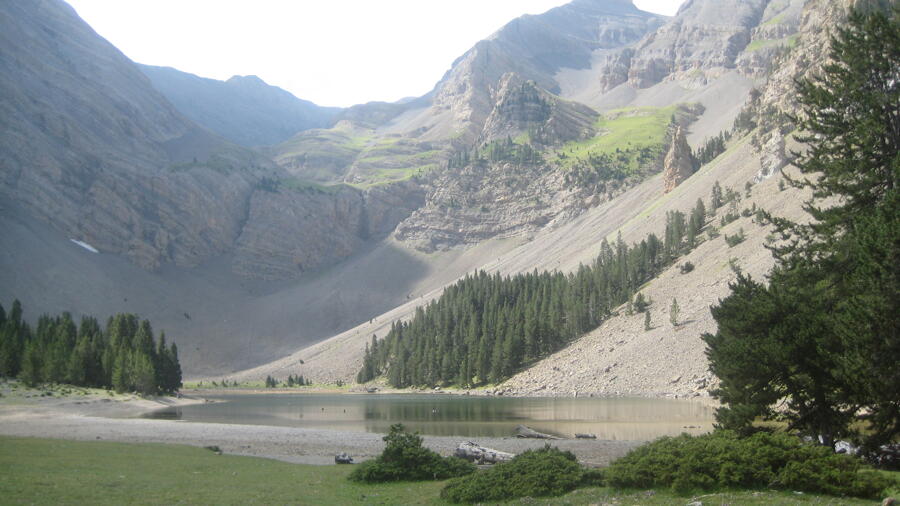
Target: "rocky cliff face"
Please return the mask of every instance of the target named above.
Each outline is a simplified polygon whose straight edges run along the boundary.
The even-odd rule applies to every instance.
[[[559,87],[554,78],[555,73],[562,67],[581,68],[590,67],[592,54],[597,49],[619,48],[635,42],[662,23],[664,18],[638,10],[629,0],[578,0],[536,16],[523,16],[506,25],[488,39],[480,42],[456,61],[451,69],[436,86],[432,106],[436,114],[449,112],[453,126],[452,130],[462,133],[462,140],[470,142],[476,138],[496,102],[499,81],[504,74],[513,72],[547,90],[558,94]]]
[[[430,182],[425,204],[397,226],[393,237],[417,249],[428,252],[472,245],[488,239],[526,235],[534,232],[556,220],[564,221],[581,212],[588,204],[589,197],[575,190],[566,189],[562,174],[538,165],[522,165],[505,162],[492,164],[473,164],[461,169],[441,171]]]
[[[300,131],[315,128],[328,128],[342,109],[317,106],[311,102],[299,99],[283,89],[269,85],[256,76],[235,76],[225,81],[203,78],[168,67],[139,65],[139,69],[150,79],[154,87],[162,93],[180,112],[190,119],[231,141],[244,146],[266,146],[280,143]]]
[[[729,69],[740,69],[748,75],[761,76],[770,70],[772,56],[779,50],[790,43],[789,37],[796,33],[800,8],[804,0],[777,2],[769,0],[689,0],[681,8],[675,18],[645,37],[633,47],[604,55],[599,64],[604,68],[600,78],[604,91],[628,82],[637,88],[646,88],[667,80],[675,80],[702,85]]]
[[[696,161],[686,140],[683,128],[679,126],[676,129],[671,146],[665,157],[663,167],[664,193],[669,193],[693,174],[696,167]]]
[[[789,161],[785,146],[785,136],[794,128],[787,116],[797,112],[798,106],[795,100],[795,82],[799,79],[808,78],[816,73],[825,62],[831,36],[836,27],[844,23],[851,7],[864,4],[869,0],[808,0],[797,15],[797,33],[792,38],[792,48],[773,60],[775,68],[758,94],[754,95],[745,108],[757,118],[758,128],[753,141],[761,155],[761,168],[756,178],[759,182],[779,172]]]
[[[369,241],[385,237],[404,219],[424,202],[424,191],[413,182],[369,189],[363,192],[344,185],[328,191],[311,188],[300,190],[281,189],[275,192],[263,191],[255,192],[250,200],[248,219],[236,242],[232,270],[240,275],[273,280],[294,278],[306,272],[334,264],[358,251]]]
[[[528,135],[530,141],[540,145],[548,146],[593,137],[595,130],[594,125],[599,115],[588,107],[577,103],[565,101],[540,88],[532,81],[524,81],[514,73],[508,73],[501,78],[496,104],[487,119],[480,138],[481,142],[490,142],[494,140],[519,137],[521,135]]]

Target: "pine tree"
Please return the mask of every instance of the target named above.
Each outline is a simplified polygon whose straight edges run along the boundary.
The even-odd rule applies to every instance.
[[[724,404],[717,414],[720,425],[745,431],[756,417],[774,418],[774,403],[787,399],[777,415],[790,421],[790,427],[830,442],[839,437],[853,437],[863,441],[870,452],[900,435],[900,375],[890,358],[900,356],[900,272],[900,198],[897,187],[900,165],[900,12],[866,14],[856,10],[832,40],[831,61],[824,66],[820,75],[799,84],[797,98],[803,113],[794,118],[809,149],[796,154],[800,178],[785,178],[795,187],[812,189],[812,199],[804,205],[812,220],[800,223],[765,214],[766,219],[774,224],[783,241],[771,248],[777,261],[767,288],[741,275],[731,287],[733,293],[712,310],[719,328],[715,335],[705,334],[711,367],[722,381],[716,395]],[[868,423],[866,434],[858,433],[853,424],[858,416]]]
[[[35,386],[43,382],[42,372],[43,366],[41,358],[42,353],[38,344],[33,341],[29,341],[25,346],[21,366],[21,370],[19,374],[19,379],[28,386]]]
[[[678,326],[678,318],[680,309],[678,305],[677,298],[673,298],[669,313],[670,321],[674,328]]]
[[[651,317],[650,310],[645,311],[644,326],[644,331],[648,331],[652,330]]]
[[[711,207],[713,211],[717,210],[719,208],[724,204],[722,190],[719,181],[716,181],[713,186],[711,194]]]

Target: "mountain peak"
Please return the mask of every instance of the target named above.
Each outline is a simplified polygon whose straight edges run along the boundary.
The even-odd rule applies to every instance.
[[[259,77],[255,75],[248,75],[244,76],[238,75],[234,75],[225,82],[232,83],[243,83],[259,85],[268,86],[268,84],[264,80]]]

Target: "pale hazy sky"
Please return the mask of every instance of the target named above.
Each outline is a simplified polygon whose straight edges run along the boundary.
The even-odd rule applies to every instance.
[[[205,77],[225,80],[233,75],[255,75],[300,97],[320,105],[345,106],[376,100],[391,101],[428,92],[458,56],[520,14],[538,14],[569,0],[458,0],[437,2],[428,0],[67,0],[87,23],[135,62],[171,67]],[[648,11],[672,16],[684,0],[634,0],[635,6]]]

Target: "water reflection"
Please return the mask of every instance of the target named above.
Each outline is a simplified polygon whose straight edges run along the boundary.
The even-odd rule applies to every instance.
[[[391,424],[401,422],[411,429],[429,435],[472,437],[503,437],[513,435],[516,424],[525,424],[539,431],[570,438],[576,433],[591,433],[602,439],[615,440],[642,440],[685,432],[702,433],[712,429],[714,409],[704,402],[677,400],[626,398],[509,398],[432,395],[336,395],[288,394],[266,395],[221,395],[215,398],[224,402],[165,409],[146,416],[153,418],[203,422],[285,426],[386,433]]]

